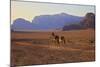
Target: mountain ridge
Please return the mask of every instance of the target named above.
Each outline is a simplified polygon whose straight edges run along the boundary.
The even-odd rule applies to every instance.
[[[19,29],[22,30],[20,29],[25,30],[26,28],[26,32],[28,30],[42,30],[55,29],[59,29],[63,27],[65,25],[69,25],[74,23],[75,24],[79,23],[83,18],[84,17],[75,16],[64,13],[58,13],[60,14],[48,15],[43,15],[37,16],[34,18],[33,18],[32,22],[29,21],[22,18],[18,18],[15,20],[14,21],[12,25],[11,26],[12,29],[16,31]]]

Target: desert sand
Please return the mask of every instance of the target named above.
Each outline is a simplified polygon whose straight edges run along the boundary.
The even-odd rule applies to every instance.
[[[55,31],[57,32],[51,31],[58,35],[61,36],[63,35],[64,36],[66,40],[66,44],[57,44],[50,42],[51,30],[50,32],[46,32],[45,30],[45,32],[41,31],[35,32],[37,31],[29,32],[11,32],[11,66],[17,66],[32,65],[49,64],[66,63],[78,62],[82,62],[95,61],[95,31],[92,29],[88,29],[84,30],[80,30],[64,31]]]

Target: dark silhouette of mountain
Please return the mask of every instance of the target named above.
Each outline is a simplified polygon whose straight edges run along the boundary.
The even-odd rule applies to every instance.
[[[87,13],[85,17],[81,22],[81,25],[85,28],[95,28],[95,14],[93,13]]]
[[[63,27],[63,31],[70,30],[78,30],[83,29],[81,25],[79,24],[70,24],[72,25],[68,25]]]
[[[81,20],[79,24],[76,24],[66,25],[63,27],[63,31],[70,30],[74,30],[85,29],[90,28],[95,29],[95,14],[93,13],[87,13],[85,17],[83,17],[85,18]]]
[[[54,29],[52,30],[56,29],[60,29],[65,25],[76,24],[80,22],[83,18],[84,17],[75,16],[64,13],[59,13],[61,14],[49,15],[43,15],[37,16],[31,21],[33,22],[30,22],[24,19],[20,18],[16,19],[13,23],[11,27],[12,29],[16,31],[17,30],[43,30]]]

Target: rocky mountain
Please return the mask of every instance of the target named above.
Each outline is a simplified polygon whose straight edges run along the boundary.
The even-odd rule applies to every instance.
[[[14,20],[13,24],[11,25],[11,29],[14,31],[21,31],[28,30],[32,30],[33,28],[33,27],[32,23],[22,18],[17,18],[19,19]]]
[[[50,28],[50,30],[54,29],[52,30],[56,29],[60,29],[64,27],[64,25],[77,24],[83,19],[83,17],[75,16],[64,13],[59,13],[61,14],[49,15],[43,15],[37,16],[31,21],[33,22],[30,22],[24,19],[20,18],[19,18],[15,20],[14,21],[12,25],[11,26],[12,29],[16,31],[20,31],[35,30],[49,30]]]
[[[86,28],[95,28],[95,14],[93,13],[87,13],[83,20],[81,21],[81,25],[85,26],[83,27]]]
[[[66,25],[63,27],[63,31],[70,30],[74,30],[85,29],[90,28],[95,29],[95,14],[93,13],[87,13],[84,17],[80,22],[81,23],[77,24]]]

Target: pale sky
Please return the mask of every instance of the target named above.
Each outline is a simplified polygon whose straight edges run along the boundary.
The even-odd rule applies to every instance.
[[[23,18],[27,20],[32,21],[32,20],[35,16],[44,15],[51,15],[61,13],[65,13],[78,16],[85,16],[86,13],[91,12],[95,13],[95,6],[91,5],[84,5],[86,6],[82,5],[73,5],[69,4],[71,5],[67,4],[59,4],[47,3],[33,2],[27,2],[15,1],[11,1],[11,22],[12,24],[14,20],[18,18]]]

